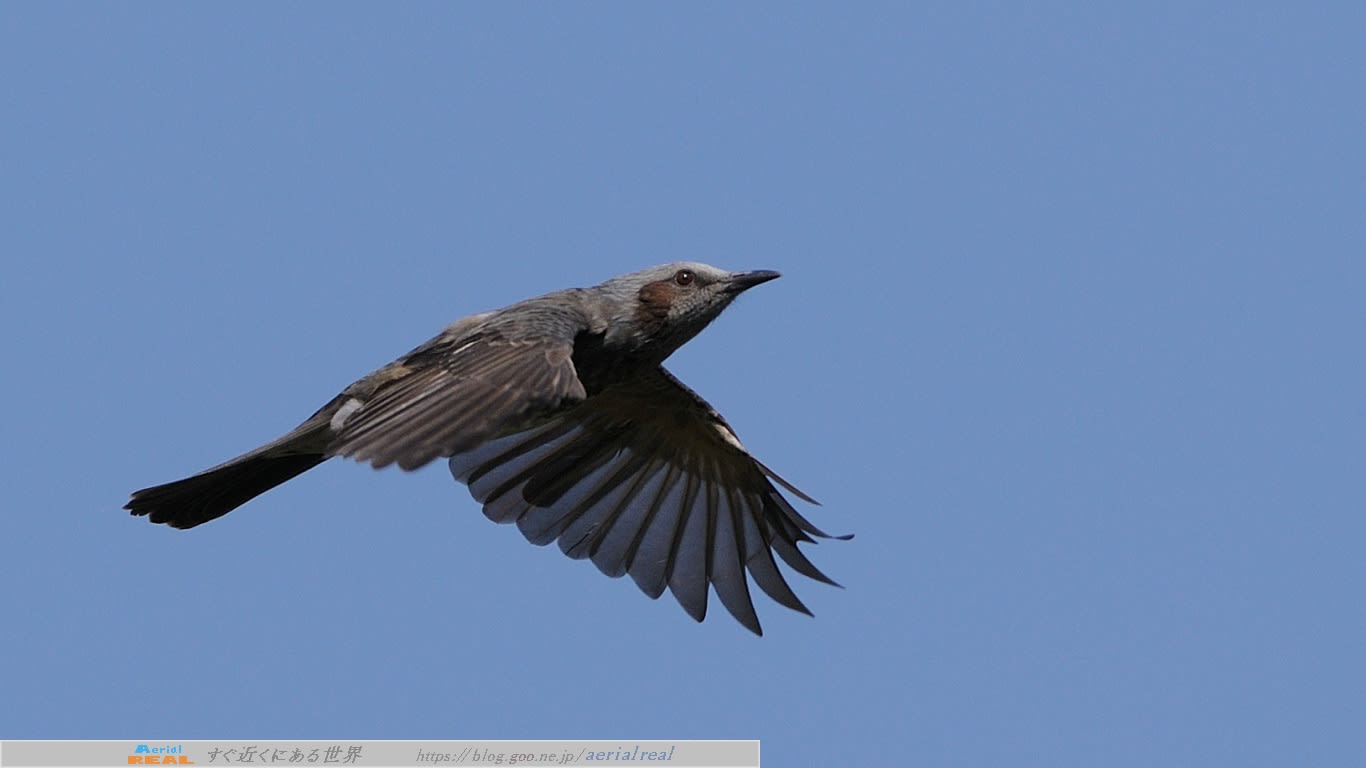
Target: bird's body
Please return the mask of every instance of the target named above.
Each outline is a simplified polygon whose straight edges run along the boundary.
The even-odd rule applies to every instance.
[[[705,327],[743,290],[778,276],[771,272],[730,273],[698,263],[664,265],[615,278],[593,288],[564,290],[458,320],[429,341],[351,385],[288,434],[239,457],[186,479],[134,492],[126,508],[155,522],[188,529],[216,518],[335,455],[410,471],[445,456],[456,479],[466,483],[491,520],[516,524],[533,544],[556,542],[572,558],[591,558],[608,576],[630,574],[643,591],[656,598],[668,587],[695,620],[704,618],[709,583],[739,622],[760,633],[744,572],[780,604],[809,614],[778,572],[772,552],[800,573],[832,584],[795,546],[823,533],[797,513],[770,481],[812,501],[749,455],[720,414],[660,366],[670,354]]]

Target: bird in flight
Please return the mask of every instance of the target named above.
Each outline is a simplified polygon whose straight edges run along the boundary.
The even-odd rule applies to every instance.
[[[571,559],[589,558],[607,576],[629,575],[645,594],[657,599],[667,588],[693,620],[704,620],[710,585],[730,614],[753,633],[762,634],[745,573],[778,604],[811,615],[779,571],[774,555],[808,578],[834,585],[796,546],[827,535],[800,514],[774,484],[806,502],[817,503],[753,457],[716,410],[662,367],[665,359],[715,319],[741,292],[780,276],[772,271],[732,272],[684,261],[615,277],[594,287],[563,290],[456,321],[426,343],[352,384],[288,434],[227,462],[181,480],[135,491],[124,509],[182,530],[209,522],[334,456],[411,471],[442,457],[495,523],[514,523],[534,545],[556,543]]]

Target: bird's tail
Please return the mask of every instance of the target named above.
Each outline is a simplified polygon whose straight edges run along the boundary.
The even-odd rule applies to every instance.
[[[214,468],[181,480],[135,491],[125,506],[133,515],[148,516],[151,522],[168,524],[175,528],[186,529],[216,519],[259,495],[316,466],[327,458],[323,453],[311,454],[260,455],[254,452]]]
[[[151,522],[168,524],[174,528],[187,529],[218,518],[265,492],[322,463],[331,455],[327,450],[333,436],[329,420],[347,398],[339,395],[292,431],[274,441],[222,464],[181,480],[135,491],[124,508],[138,516],[148,516]]]

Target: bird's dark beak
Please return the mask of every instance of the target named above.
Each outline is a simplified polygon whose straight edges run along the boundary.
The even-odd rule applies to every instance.
[[[727,281],[726,291],[737,294],[752,287],[780,277],[780,272],[765,270],[757,270],[746,272],[732,273]]]

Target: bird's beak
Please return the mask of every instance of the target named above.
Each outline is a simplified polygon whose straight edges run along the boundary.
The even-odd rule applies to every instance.
[[[779,272],[766,270],[758,270],[746,272],[732,273],[727,280],[726,291],[737,294],[743,291],[760,284],[781,277]]]

